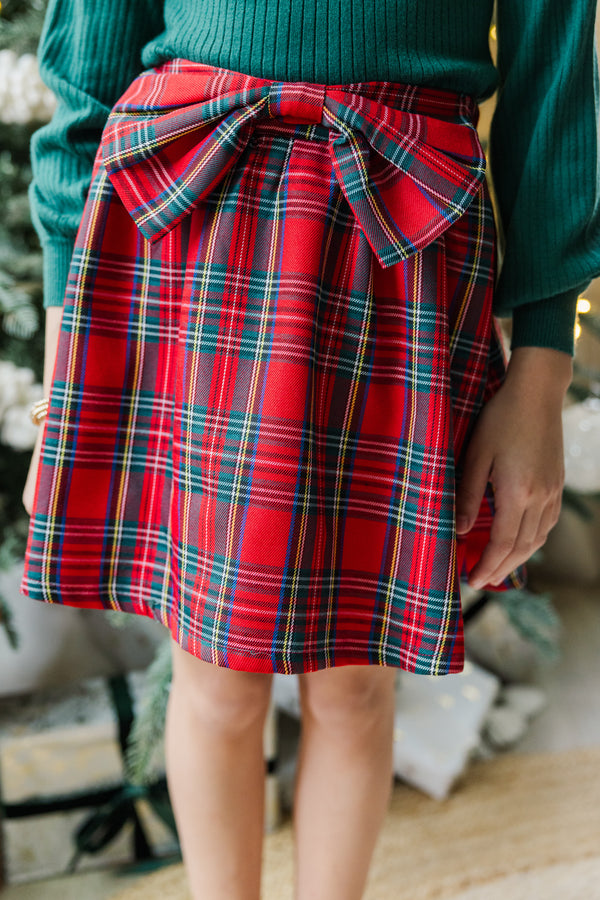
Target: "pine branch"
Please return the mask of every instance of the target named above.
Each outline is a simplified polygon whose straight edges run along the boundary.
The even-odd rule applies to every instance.
[[[550,594],[535,594],[525,589],[499,592],[493,592],[492,597],[503,606],[510,622],[525,640],[531,642],[544,658],[551,661],[556,661],[560,655],[559,636],[561,628],[561,621],[551,602]]]
[[[11,49],[19,55],[36,52],[42,27],[46,5],[46,0],[5,0],[2,6],[0,37],[0,49]]]
[[[12,612],[2,594],[0,594],[0,625],[4,628],[10,645],[13,649],[17,649],[19,645],[18,635],[14,626],[14,621]]]
[[[144,700],[136,714],[129,738],[125,761],[127,779],[133,784],[147,784],[153,779],[151,770],[158,748],[163,744],[167,704],[172,674],[170,641],[166,641],[159,647],[156,657],[146,671],[146,694]]]
[[[127,612],[120,610],[107,610],[106,616],[111,626],[121,629],[126,628],[134,624],[135,616]]]
[[[39,316],[36,307],[31,303],[29,294],[24,290],[22,285],[12,284],[8,290],[1,283],[2,272],[0,270],[0,314],[2,326],[7,335],[23,340],[27,340],[35,334],[39,327]]]

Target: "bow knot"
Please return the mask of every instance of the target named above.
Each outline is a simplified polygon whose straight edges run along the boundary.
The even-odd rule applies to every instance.
[[[475,125],[459,117],[443,119],[416,111],[398,109],[345,88],[307,82],[270,82],[246,76],[247,89],[213,91],[203,70],[211,68],[198,64],[198,75],[187,70],[159,76],[151,70],[137,77],[112,110],[102,135],[102,159],[113,186],[144,237],[151,242],[159,240],[211,193],[245,149],[253,131],[260,121],[280,117],[290,122],[319,124],[328,128],[328,148],[335,177],[379,263],[385,268],[406,259],[433,241],[466,211],[485,176],[486,162]],[[157,78],[162,77],[162,93],[156,90]]]
[[[307,82],[273,82],[270,86],[268,92],[268,107],[269,115],[274,118],[281,117],[292,122],[321,124],[323,119],[323,110],[325,102],[326,86],[319,84]]]

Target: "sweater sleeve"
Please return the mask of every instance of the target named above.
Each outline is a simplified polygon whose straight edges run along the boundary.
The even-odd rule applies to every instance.
[[[500,269],[495,291],[495,315],[513,317],[512,347],[527,345],[552,347],[573,355],[577,296],[600,274],[600,98],[595,26],[596,0],[497,0],[497,67],[499,71],[498,99],[490,127],[489,156],[499,216]]]
[[[41,79],[56,94],[57,104],[52,120],[32,134],[30,150],[33,177],[28,189],[32,221],[42,244],[44,265],[44,307],[63,305],[72,251],[90,183],[94,160],[105,123],[111,108],[129,84],[143,69],[140,59],[142,46],[162,29],[162,3],[157,0],[105,0],[101,3],[90,3],[86,0],[49,0],[38,48],[38,55]]]

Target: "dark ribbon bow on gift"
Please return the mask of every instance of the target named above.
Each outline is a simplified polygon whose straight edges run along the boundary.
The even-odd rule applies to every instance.
[[[166,778],[162,777],[151,782],[140,784],[134,784],[127,780],[120,786],[112,791],[109,797],[79,825],[74,836],[76,849],[69,866],[69,871],[74,871],[81,855],[85,853],[92,854],[103,850],[121,831],[130,820],[133,824],[133,835],[135,860],[154,860],[154,855],[135,807],[135,800],[145,799],[156,814],[176,836],[176,825],[169,797]],[[109,678],[108,683],[114,710],[117,716],[120,748],[123,760],[127,759],[128,741],[134,718],[133,704],[126,675],[122,674]]]
[[[128,822],[132,821],[135,860],[155,861],[155,857],[137,812],[134,801],[144,798],[155,813],[177,837],[176,825],[170,803],[166,778],[162,776],[143,784],[134,784],[128,781],[114,787],[98,788],[66,796],[51,796],[39,797],[20,802],[2,805],[2,813],[8,820],[93,807],[94,809],[77,828],[74,835],[75,851],[66,870],[74,871],[83,853],[96,853],[105,848],[121,831]],[[108,679],[108,686],[118,723],[120,750],[125,763],[128,746],[128,740],[134,717],[133,704],[126,675],[121,674]]]
[[[226,91],[208,98],[202,65],[195,76],[190,69],[158,75],[150,70],[137,78],[111,111],[102,136],[102,160],[112,184],[143,235],[151,242],[158,241],[210,194],[244,152],[256,127],[263,121],[278,118],[297,123],[319,124],[329,129],[328,148],[337,181],[375,255],[384,268],[404,260],[433,241],[467,209],[485,176],[486,161],[477,132],[473,110],[461,117],[455,112],[446,118],[391,107],[357,93],[308,82],[273,82],[256,79],[256,88]]]
[[[126,783],[116,790],[112,796],[97,809],[78,827],[74,836],[75,844],[75,852],[69,864],[68,871],[74,871],[82,854],[93,854],[101,851],[115,839],[129,821],[133,823],[133,840],[134,856],[136,860],[147,860],[154,859],[154,854],[135,807],[135,800],[145,799],[159,818],[176,834],[176,830],[165,777],[147,785],[137,785]]]

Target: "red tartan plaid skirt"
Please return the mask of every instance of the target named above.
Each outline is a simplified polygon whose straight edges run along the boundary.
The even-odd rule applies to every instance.
[[[496,273],[496,232],[483,152],[477,133],[478,105],[469,95],[414,85],[376,81],[341,85],[272,81],[178,58],[140,73],[113,107],[102,136],[70,269],[26,553],[21,593],[49,603],[120,610],[161,621],[185,650],[217,665],[246,671],[296,673],[349,664],[387,665],[432,676],[460,672],[465,666],[460,581],[471,569],[489,538],[494,496],[489,483],[477,522],[468,536],[455,536],[455,494],[467,441],[482,406],[503,383],[506,359],[491,307]],[[494,590],[524,585],[523,567]]]

